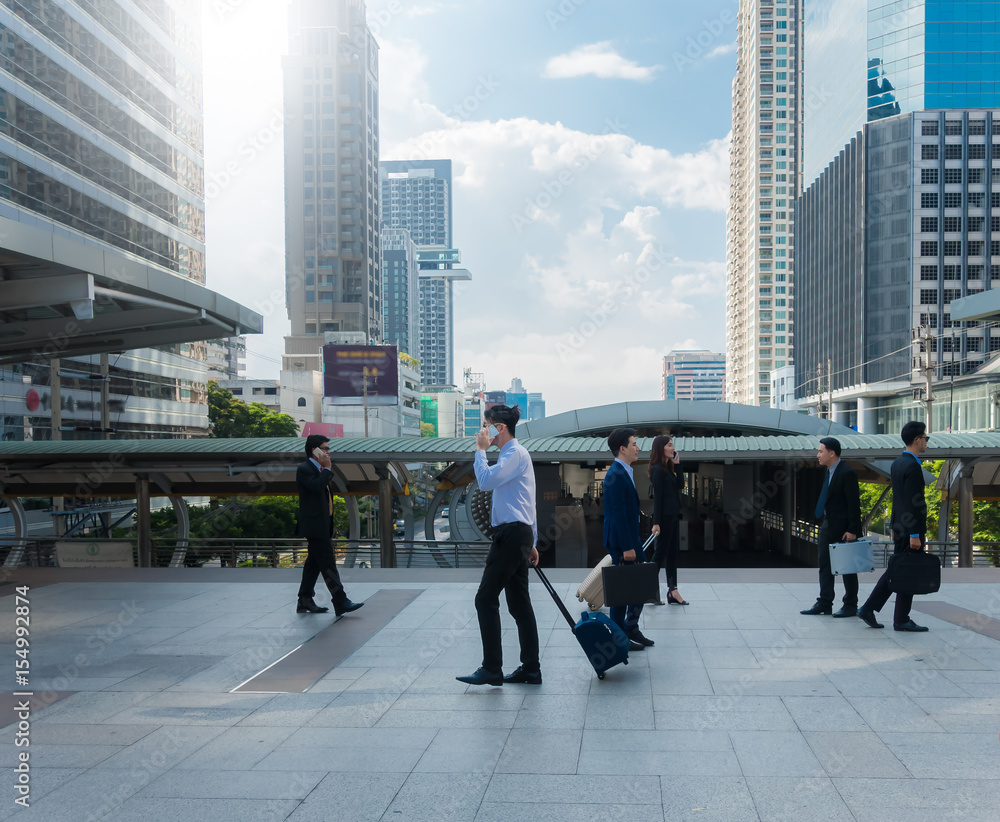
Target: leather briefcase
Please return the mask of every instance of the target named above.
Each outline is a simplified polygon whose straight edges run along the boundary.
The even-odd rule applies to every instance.
[[[889,590],[898,594],[918,595],[934,593],[940,589],[941,579],[941,564],[939,558],[922,550],[907,549],[893,554],[889,560],[887,569]]]
[[[604,602],[609,607],[617,607],[659,601],[658,566],[653,563],[631,563],[603,568]]]

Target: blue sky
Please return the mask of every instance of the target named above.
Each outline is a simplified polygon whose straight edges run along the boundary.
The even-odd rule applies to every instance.
[[[713,0],[696,5],[646,0],[489,1],[381,0],[367,5],[381,48],[381,158],[450,157],[454,165],[454,238],[474,279],[456,294],[456,379],[464,366],[485,372],[490,389],[503,389],[518,375],[529,390],[544,392],[550,414],[599,403],[658,398],[661,356],[677,347],[724,348],[724,267],[731,81],[735,70],[736,2]],[[287,326],[283,302],[283,211],[280,60],[286,42],[284,19],[275,20],[275,0],[222,0],[205,11],[207,223],[209,285],[265,314],[265,334],[249,339],[248,375],[276,378]]]

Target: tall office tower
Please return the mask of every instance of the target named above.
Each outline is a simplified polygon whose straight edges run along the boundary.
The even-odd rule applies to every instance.
[[[383,227],[381,236],[383,279],[384,340],[386,344],[395,344],[400,352],[418,359],[420,349],[419,296],[419,272],[417,258],[417,248],[408,231],[404,229]]]
[[[792,361],[795,198],[801,190],[800,151],[802,98],[801,89],[801,0],[746,0],[740,3],[737,40],[737,72],[733,84],[733,139],[730,154],[730,200],[727,217],[726,396],[729,401],[753,405],[770,405],[770,371],[788,365]]]
[[[379,132],[378,107],[378,46],[366,22],[365,0],[293,0],[289,8],[289,54],[284,58],[286,258],[286,299],[292,334],[287,338],[283,369],[320,371],[320,352],[326,332],[361,334],[372,344],[383,341],[382,277],[378,177]]]
[[[663,357],[661,387],[661,399],[676,399],[710,401],[723,401],[725,394],[726,359],[724,354],[713,353],[707,350],[675,350]]]
[[[0,250],[4,298],[0,315],[0,358],[15,363],[23,382],[23,436],[37,439],[112,434],[122,437],[207,435],[206,338],[258,329],[258,317],[206,289],[200,3],[195,0],[164,0],[138,3],[39,0],[0,5]]]
[[[380,163],[383,224],[389,228],[402,228],[408,230],[417,246],[420,269],[420,342],[421,380],[424,385],[454,385],[454,281],[471,279],[469,271],[454,267],[460,260],[460,253],[452,247],[451,160],[417,160],[413,161],[384,161]]]
[[[822,0],[811,6],[806,25],[806,94],[826,89],[830,109],[806,112],[805,165],[812,178],[798,204],[798,303],[800,327],[812,330],[796,340],[796,397],[820,410],[832,399],[831,415],[868,433],[896,430],[927,382],[955,376],[977,380],[976,371],[1000,344],[996,329],[951,320],[951,301],[992,288],[1000,278],[1000,149],[1000,89],[992,81],[1000,68],[1000,14],[995,3],[920,2],[901,9],[891,4]],[[962,384],[955,389],[961,404]]]

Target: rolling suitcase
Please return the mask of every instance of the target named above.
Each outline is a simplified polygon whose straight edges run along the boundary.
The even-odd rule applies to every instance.
[[[866,539],[860,539],[853,542],[831,543],[829,549],[831,571],[833,575],[853,574],[874,571],[874,555],[871,541]]]
[[[938,557],[921,550],[908,549],[893,554],[888,563],[888,587],[891,592],[899,594],[922,595],[936,592],[940,589],[941,579],[941,563]]]
[[[605,671],[620,663],[628,665],[629,639],[622,630],[603,613],[594,613],[582,612],[580,621],[576,623],[541,569],[536,564],[535,569],[540,579],[567,621],[594,669],[599,679],[605,679]]]
[[[611,555],[606,555],[586,577],[577,590],[576,595],[578,600],[587,602],[591,611],[599,611],[604,604],[603,581],[602,569],[611,564]]]

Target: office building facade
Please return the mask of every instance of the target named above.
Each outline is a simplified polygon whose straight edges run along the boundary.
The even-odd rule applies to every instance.
[[[378,99],[378,46],[366,22],[364,0],[294,0],[289,7],[289,52],[283,60],[285,125],[286,299],[292,334],[286,338],[284,369],[318,370],[324,333],[363,334],[371,344],[383,341],[382,275],[378,175],[379,140]]]
[[[384,343],[397,345],[400,352],[418,358],[420,352],[419,275],[416,246],[407,230],[383,227],[381,236],[383,277],[383,307]]]
[[[8,275],[30,281],[32,273],[15,273],[9,247],[30,235],[38,237],[37,248],[59,249],[68,280],[89,276],[93,294],[69,321],[55,309],[56,287],[45,304],[35,304],[27,320],[51,319],[54,328],[107,324],[125,301],[144,309],[150,318],[139,344],[162,346],[100,356],[95,354],[49,361],[37,359],[15,367],[25,387],[18,429],[25,438],[205,436],[208,432],[206,394],[207,350],[204,342],[167,343],[182,336],[153,321],[154,314],[175,310],[161,287],[183,291],[187,283],[206,283],[200,4],[194,0],[164,0],[154,3],[36,1],[30,4],[8,3],[0,7],[0,34],[4,54],[0,65],[0,234]],[[131,287],[112,294],[112,281],[129,282]]]
[[[670,352],[662,359],[661,392],[661,399],[677,399],[707,401],[723,401],[725,397],[726,355],[704,350],[679,350]]]
[[[739,5],[737,40],[737,71],[733,84],[733,138],[730,154],[730,201],[727,214],[726,353],[726,398],[730,401],[754,405],[770,405],[770,372],[792,362],[795,249],[794,201],[801,188],[800,158],[802,97],[801,92],[801,0],[750,0]]]

